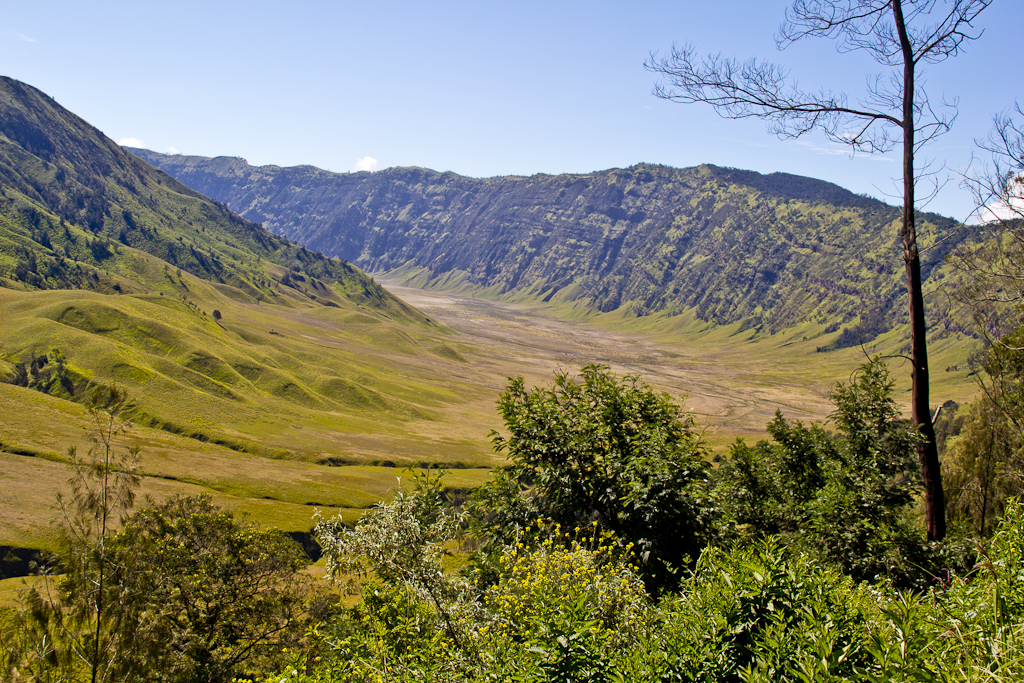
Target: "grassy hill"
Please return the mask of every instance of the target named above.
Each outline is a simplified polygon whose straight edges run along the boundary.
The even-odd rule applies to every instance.
[[[143,443],[144,489],[166,495],[174,491],[211,491],[232,505],[293,529],[308,529],[313,505],[360,508],[394,486],[397,467],[446,461],[459,466],[491,463],[485,441],[436,429],[437,411],[476,395],[450,377],[464,362],[450,330],[398,299],[353,265],[301,247],[236,215],[132,155],[34,87],[0,77],[0,383],[0,465],[5,479],[19,483],[0,497],[0,513],[8,522],[0,533],[0,544],[44,544],[47,516],[42,513],[66,478],[67,447],[88,450],[91,426],[81,405],[95,386],[115,384],[128,390],[133,431],[123,444]],[[468,471],[462,484],[483,477]]]
[[[771,333],[808,321],[848,331],[838,344],[853,345],[900,325],[906,318],[902,258],[898,241],[899,209],[822,181],[780,173],[768,175],[710,166],[682,169],[647,164],[586,174],[476,179],[415,168],[396,168],[373,173],[335,174],[311,167],[254,167],[235,157],[203,158],[132,150],[185,183],[227,203],[239,213],[297,241],[414,286],[470,292],[509,300],[534,300],[569,303],[580,312],[623,310],[634,316],[693,311],[699,320],[722,325],[742,322]],[[964,236],[951,219],[924,213],[919,220],[927,288],[950,275],[941,266],[945,255]],[[937,313],[931,324],[949,329],[956,323]]]

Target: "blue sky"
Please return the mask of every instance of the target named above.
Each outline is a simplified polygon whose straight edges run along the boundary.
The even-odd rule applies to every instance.
[[[722,120],[709,107],[661,102],[650,94],[656,78],[642,67],[650,52],[691,41],[702,51],[738,57],[767,57],[787,66],[806,89],[822,85],[856,94],[877,66],[862,54],[838,54],[829,40],[805,41],[778,53],[773,37],[790,0],[706,0],[606,2],[453,0],[348,2],[173,1],[0,0],[0,73],[36,86],[116,140],[133,139],[156,151],[245,157],[251,164],[308,165],[349,172],[376,160],[376,167],[419,166],[477,177],[590,171],[648,162],[684,167],[707,163],[768,172],[781,171],[826,179],[853,190],[892,201],[900,168],[898,154],[856,156],[816,135],[784,142],[767,133],[762,122]],[[924,150],[950,180],[926,209],[964,219],[974,209],[957,176],[970,163],[974,139],[987,135],[993,113],[1008,110],[1023,93],[1019,50],[1024,1],[996,0],[977,23],[986,33],[959,57],[928,69],[925,82],[934,100],[960,98],[955,130]]]

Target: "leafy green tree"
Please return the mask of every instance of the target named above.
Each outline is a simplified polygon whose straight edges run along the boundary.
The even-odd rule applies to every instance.
[[[504,485],[508,491],[509,480],[517,482],[505,504],[524,511],[538,510],[545,519],[569,529],[594,522],[633,546],[650,587],[671,586],[680,567],[694,560],[709,541],[714,531],[708,485],[707,451],[693,418],[666,394],[655,392],[635,374],[618,378],[604,365],[587,365],[576,378],[565,372],[556,373],[553,387],[536,387],[528,391],[522,377],[511,380],[497,402],[509,436],[491,435],[496,450],[507,453],[511,462]]]
[[[131,571],[124,574],[117,590],[126,596],[133,618],[122,623],[129,631],[118,634],[132,645],[124,670],[144,674],[147,681],[202,682],[229,682],[236,673],[262,670],[279,663],[281,647],[293,644],[304,626],[301,617],[306,588],[296,573],[308,562],[298,545],[280,531],[262,529],[236,519],[231,513],[217,508],[208,496],[192,497],[177,496],[158,505],[141,509],[129,518],[111,544],[118,556],[131,563]]]
[[[77,653],[89,666],[91,681],[108,680],[124,653],[123,643],[106,635],[124,618],[121,603],[108,594],[110,585],[127,568],[107,546],[115,522],[120,522],[133,505],[139,478],[135,473],[139,448],[117,451],[114,440],[125,433],[126,426],[119,417],[127,405],[127,393],[115,387],[100,387],[93,396],[88,407],[95,423],[95,433],[88,460],[79,459],[74,447],[69,452],[75,472],[71,482],[71,498],[57,496],[63,520],[61,528],[61,565],[64,575],[60,585],[61,601],[70,608],[71,623],[92,622],[92,631],[72,638],[71,642]]]
[[[951,522],[963,521],[968,523],[971,535],[978,537],[988,536],[1001,515],[1008,497],[1023,493],[1021,484],[1020,436],[990,398],[981,395],[970,407],[960,435],[949,445],[944,458],[944,477],[948,479],[947,496],[947,512]]]
[[[838,432],[829,435],[822,426],[787,422],[779,413],[767,427],[774,441],[763,441],[752,447],[740,441],[733,448],[731,457],[716,473],[716,494],[727,515],[756,536],[781,533],[810,552],[842,568],[857,579],[870,579],[878,575],[899,575],[908,570],[902,558],[920,544],[905,522],[906,512],[919,485],[914,454],[918,437],[912,425],[901,418],[892,394],[893,383],[884,364],[877,359],[861,367],[849,384],[839,384],[829,395],[836,408],[830,417]]]
[[[732,447],[730,457],[723,462],[716,473],[716,496],[725,512],[735,522],[760,534],[794,534],[807,523],[808,506],[816,497],[825,483],[827,463],[837,460],[836,446],[820,424],[805,427],[800,421],[788,422],[778,410],[774,419],[765,427],[773,441],[763,440],[752,446],[739,439]]]
[[[464,680],[467,671],[479,664],[475,631],[491,621],[481,604],[481,592],[465,577],[445,571],[442,562],[449,553],[448,546],[462,535],[462,514],[455,510],[442,486],[442,476],[433,477],[428,474],[416,476],[413,492],[398,490],[392,500],[377,504],[350,529],[340,519],[320,520],[314,532],[324,550],[328,572],[335,581],[344,582],[354,577],[374,577],[363,586],[363,601],[353,614],[329,624],[323,631],[347,630],[351,637],[333,639],[333,658],[350,677],[341,680],[381,680],[363,676],[368,668],[384,676],[383,680],[410,680],[428,669],[441,680]]]
[[[422,476],[417,478],[415,490],[410,493],[399,490],[391,501],[377,505],[352,528],[345,527],[340,519],[319,521],[314,531],[327,559],[327,568],[333,578],[340,579],[347,575],[372,575],[405,591],[411,599],[425,603],[434,610],[447,636],[460,648],[464,647],[467,635],[462,631],[468,618],[479,616],[476,591],[466,579],[444,572],[442,561],[447,552],[444,545],[461,536],[462,516],[445,500],[440,477]]]
[[[988,535],[1009,497],[1024,494],[1024,326],[992,343],[974,366],[982,393],[971,406],[960,435],[948,448],[944,464],[951,480],[949,519],[968,520],[975,535]]]
[[[54,556],[54,568],[41,586],[26,593],[23,608],[13,615],[2,638],[5,675],[20,681],[123,681],[226,682],[242,670],[267,670],[280,665],[282,646],[298,643],[307,624],[302,615],[317,616],[307,603],[312,591],[297,574],[307,560],[296,543],[280,532],[262,530],[214,507],[209,497],[177,497],[129,514],[140,478],[134,473],[138,450],[118,447],[126,426],[120,420],[128,399],[119,389],[104,387],[95,394],[89,408],[96,422],[94,444],[85,460],[71,450],[73,473],[69,494],[60,496],[59,547]]]
[[[29,354],[29,359],[14,364],[14,371],[10,381],[14,385],[33,389],[45,393],[65,398],[74,398],[76,391],[76,387],[63,352],[59,349],[53,349],[48,353],[44,353],[37,355],[33,352]]]
[[[99,387],[93,394],[87,406],[94,423],[93,445],[84,459],[73,448],[68,451],[73,472],[69,495],[59,495],[58,548],[53,560],[60,574],[47,574],[41,588],[28,591],[25,611],[17,617],[21,646],[7,650],[7,666],[33,680],[126,681],[122,668],[132,644],[121,637],[123,623],[131,617],[119,586],[130,567],[110,545],[116,525],[122,522],[133,505],[139,479],[135,472],[138,448],[119,448],[117,442],[127,429],[119,417],[128,405],[125,391],[112,387]]]
[[[980,368],[984,373],[981,380],[981,387],[984,393],[999,410],[1017,433],[1024,435],[1024,325],[990,345],[980,364]]]

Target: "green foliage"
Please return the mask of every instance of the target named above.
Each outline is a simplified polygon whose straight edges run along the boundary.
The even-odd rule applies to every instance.
[[[127,394],[116,388],[100,387],[89,402],[94,424],[94,443],[86,459],[70,451],[73,475],[68,496],[59,496],[59,547],[41,585],[25,593],[23,608],[11,617],[9,632],[2,638],[4,675],[19,681],[228,681],[243,668],[257,671],[280,666],[280,646],[298,642],[304,626],[298,616],[311,592],[296,574],[307,562],[298,545],[278,531],[263,531],[215,508],[208,497],[172,499],[129,515],[140,479],[135,471],[138,449],[121,449],[117,444],[127,428],[120,418],[127,406]]]
[[[767,427],[774,441],[763,441],[752,447],[740,442],[733,446],[731,457],[716,473],[716,495],[727,515],[754,535],[782,533],[810,553],[814,553],[859,580],[887,577],[902,581],[912,581],[921,568],[913,565],[927,561],[924,546],[904,520],[917,486],[915,451],[917,437],[911,426],[900,418],[898,408],[892,397],[892,381],[884,364],[876,359],[861,368],[850,383],[838,385],[829,395],[836,408],[830,418],[839,431],[831,436],[819,425],[790,424],[779,413]]]
[[[690,680],[713,681],[764,680],[800,680],[792,674],[802,665],[814,665],[834,676],[853,672],[855,643],[865,635],[866,620],[859,610],[860,591],[848,578],[823,567],[807,556],[786,551],[772,539],[726,550],[711,547],[703,554],[692,577],[682,583],[679,593],[659,605],[659,624],[633,655],[626,658],[618,680]]]
[[[498,583],[487,591],[481,620],[467,630],[475,656],[467,659],[446,635],[430,605],[391,582],[368,587],[361,607],[317,630],[327,646],[306,657],[299,652],[281,675],[265,679],[274,683],[284,677],[299,683],[337,683],[352,681],[609,681],[624,682],[700,681],[706,683],[772,682],[797,683],[852,681],[1019,681],[1024,665],[1024,506],[1012,500],[991,541],[980,548],[982,561],[968,577],[948,572],[922,592],[899,591],[888,584],[859,584],[797,548],[784,546],[775,538],[723,548],[709,547],[675,593],[649,605],[631,568],[614,558],[615,544],[599,540],[594,547],[553,538],[536,548],[507,548]]]
[[[532,550],[522,543],[505,549],[500,561],[499,581],[485,593],[486,605],[494,616],[494,623],[488,627],[486,650],[506,641],[517,645],[519,654],[513,667],[520,673],[546,680],[571,681],[605,681],[615,659],[614,652],[634,646],[652,610],[635,566],[625,562],[623,550],[613,536],[597,537],[596,524],[590,529],[576,528],[572,534],[561,535],[558,530]]]
[[[988,378],[988,382],[983,384],[983,390],[990,400],[995,404],[1018,433],[1024,433],[1024,325],[991,345],[980,363],[982,369]]]
[[[522,378],[512,379],[497,403],[509,436],[492,435],[496,450],[509,454],[509,479],[497,480],[509,508],[496,513],[509,521],[525,512],[537,509],[544,518],[569,528],[596,522],[600,528],[633,545],[643,573],[652,586],[669,586],[678,570],[694,559],[713,534],[712,511],[708,496],[706,451],[695,423],[667,394],[655,392],[635,375],[617,378],[605,366],[587,365],[578,379],[565,372],[557,373],[553,387],[537,387],[527,392]],[[517,480],[519,491],[509,490],[511,480]],[[520,503],[519,495],[533,500]]]
[[[631,645],[651,609],[641,581],[614,537],[597,537],[595,529],[577,529],[570,535],[551,536],[533,548],[521,543],[501,549],[494,584],[486,588],[440,570],[441,545],[452,541],[455,517],[438,495],[437,480],[427,478],[411,493],[397,493],[394,499],[377,507],[350,530],[324,523],[318,528],[335,578],[343,578],[340,571],[372,571],[376,579],[364,585],[361,605],[315,630],[318,644],[311,654],[292,662],[294,672],[309,670],[308,681],[522,680],[605,681],[616,650]]]
[[[121,636],[133,643],[126,666],[153,681],[195,681],[226,682],[240,672],[264,671],[270,666],[280,666],[280,648],[294,644],[302,629],[300,615],[307,590],[295,574],[308,562],[298,546],[280,531],[263,529],[238,521],[230,513],[217,509],[207,497],[174,497],[159,505],[140,510],[127,519],[110,547],[131,566],[117,587],[129,603],[135,623],[125,622]]]
[[[255,675],[283,665],[282,648],[300,644],[309,618],[323,619],[331,608],[297,574],[307,561],[295,543],[279,532],[262,530],[234,519],[232,515],[215,508],[207,497],[175,497],[157,506],[145,508],[126,518],[119,533],[107,537],[101,550],[94,545],[89,553],[66,547],[56,556],[63,574],[26,593],[23,609],[16,613],[5,641],[5,671],[20,681],[146,681],[227,683],[237,674]]]
[[[809,503],[815,499],[825,482],[825,465],[837,457],[835,446],[821,425],[806,427],[798,421],[791,423],[779,411],[766,428],[774,442],[764,440],[751,447],[741,440],[732,445],[729,459],[723,462],[716,473],[716,496],[721,502],[726,513],[736,522],[761,534],[795,533],[807,522]]]
[[[8,379],[11,384],[35,390],[50,395],[71,400],[83,401],[88,404],[98,392],[104,391],[102,386],[87,378],[71,367],[65,354],[61,349],[55,348],[46,353],[30,352],[26,358],[13,364],[13,371]]]
[[[944,463],[949,490],[947,512],[951,521],[966,520],[975,535],[985,536],[990,533],[1008,498],[1024,492],[1024,405],[1024,326],[992,344],[977,362],[982,393],[970,407],[959,436],[950,443]]]
[[[968,410],[961,434],[949,445],[944,462],[944,478],[947,488],[947,515],[952,523],[962,520],[968,522],[973,535],[984,537],[988,535],[1001,514],[1007,497],[1021,494],[1019,451],[1020,434],[1014,430],[1002,411],[986,396],[981,396]]]
[[[413,603],[425,603],[433,610],[447,637],[460,649],[465,649],[467,638],[466,627],[478,618],[479,608],[473,587],[464,578],[444,572],[441,560],[448,552],[445,545],[458,537],[462,518],[449,507],[441,504],[443,495],[439,479],[425,475],[417,480],[418,486],[412,494],[399,490],[391,501],[379,504],[365,514],[353,528],[346,528],[340,520],[319,520],[314,532],[326,556],[328,573],[337,581],[348,575],[364,575],[369,573],[402,590]],[[370,618],[380,618],[371,613]]]
[[[115,387],[101,387],[94,392],[88,405],[94,426],[93,445],[84,459],[73,448],[68,451],[73,472],[69,496],[58,495],[57,502],[61,514],[57,524],[58,548],[53,564],[59,566],[60,576],[49,575],[41,591],[34,588],[26,594],[26,610],[19,617],[20,646],[9,648],[7,670],[18,669],[41,680],[83,677],[92,681],[123,680],[124,661],[133,645],[121,635],[121,626],[132,619],[120,585],[132,570],[126,559],[110,546],[115,524],[123,522],[134,501],[139,478],[135,471],[139,451],[134,448],[119,450],[114,441],[127,431],[120,417],[127,404],[127,394]]]

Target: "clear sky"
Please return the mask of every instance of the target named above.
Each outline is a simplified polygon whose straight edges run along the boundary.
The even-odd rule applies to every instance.
[[[768,173],[780,171],[816,177],[893,202],[900,155],[856,156],[814,134],[798,141],[779,141],[757,122],[720,119],[708,106],[666,103],[650,95],[656,78],[642,66],[649,53],[690,41],[701,50],[740,58],[767,57],[787,66],[805,89],[823,86],[858,94],[877,66],[862,54],[838,54],[830,40],[809,40],[778,53],[773,37],[790,0],[563,1],[555,0],[312,1],[208,0],[0,0],[0,73],[36,86],[119,142],[132,140],[158,152],[245,157],[251,164],[312,165],[336,171],[414,165],[476,177],[590,171],[648,162],[681,167],[710,163]],[[1007,111],[1024,92],[1020,53],[1024,0],[996,0],[977,22],[984,35],[957,58],[927,69],[924,80],[934,100],[959,98],[959,115],[953,131],[924,150],[950,180],[926,209],[963,219],[974,209],[957,176],[971,161],[974,139],[987,135],[994,112]]]

